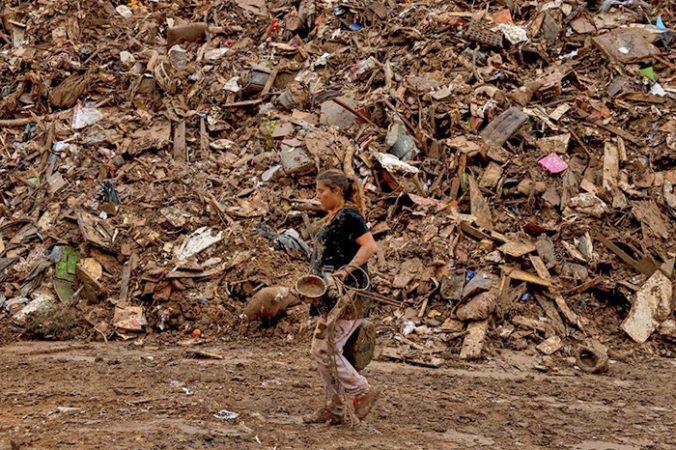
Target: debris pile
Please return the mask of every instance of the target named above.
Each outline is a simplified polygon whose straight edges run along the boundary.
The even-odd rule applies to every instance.
[[[646,341],[656,334],[675,339],[673,287],[676,205],[676,140],[673,13],[668,2],[474,2],[198,0],[191,2],[141,0],[24,2],[5,0],[0,8],[0,339],[12,339],[24,333],[26,317],[59,303],[78,311],[85,335],[130,337],[153,330],[216,335],[229,331],[242,313],[245,301],[263,287],[288,286],[307,270],[308,248],[322,215],[314,193],[314,175],[324,168],[339,168],[362,179],[368,202],[367,218],[381,248],[370,269],[374,293],[402,305],[377,307],[382,356],[436,366],[449,354],[476,359],[493,347],[535,348],[547,356],[584,339]]]

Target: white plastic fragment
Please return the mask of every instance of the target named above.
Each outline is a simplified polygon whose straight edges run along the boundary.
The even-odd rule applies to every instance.
[[[217,48],[219,49],[214,49],[206,51],[204,55],[204,59],[209,62],[213,62],[217,61],[223,57],[229,50],[228,48]]]
[[[235,420],[239,417],[239,413],[227,410],[223,410],[219,411],[212,416],[216,418],[216,419],[224,421],[231,421]]]
[[[78,103],[74,108],[73,113],[72,124],[72,128],[76,130],[84,128],[97,122],[102,119],[103,115],[93,106],[83,105],[82,103]]]
[[[667,95],[666,91],[659,83],[655,83],[651,88],[650,93],[657,96],[663,97]]]
[[[175,255],[179,261],[187,259],[201,252],[212,245],[222,240],[223,236],[222,230],[215,234],[214,230],[212,230],[206,227],[202,227],[197,230],[188,237],[180,246],[175,249]]]
[[[129,7],[125,5],[120,5],[115,8],[117,13],[123,17],[128,18],[132,17],[133,13]]]
[[[241,88],[238,83],[239,79],[239,77],[233,77],[227,81],[223,87],[223,89],[234,93],[240,92]]]
[[[127,51],[121,51],[120,54],[120,60],[122,64],[130,66],[134,64],[136,60],[133,54]]]
[[[400,160],[394,155],[387,153],[376,153],[375,158],[387,171],[391,172],[408,173],[415,174],[419,172],[419,169],[407,163]]]
[[[500,24],[493,28],[492,27],[492,31],[501,31],[507,39],[513,45],[528,41],[529,39],[527,31],[525,28],[516,25],[510,24]]]

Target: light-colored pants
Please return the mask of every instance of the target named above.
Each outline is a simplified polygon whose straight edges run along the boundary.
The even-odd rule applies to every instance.
[[[329,352],[328,331],[325,318],[320,316],[313,337],[311,349],[312,358],[316,361],[323,386],[326,394],[327,406],[333,413],[338,414],[342,413],[342,406],[338,394],[338,383],[342,386],[346,394],[353,396],[361,395],[369,392],[369,385],[365,377],[359,374],[343,354],[343,349],[347,341],[362,323],[364,319],[354,320],[336,320],[334,343],[337,374],[337,380],[335,380],[331,372],[330,362],[333,355]]]

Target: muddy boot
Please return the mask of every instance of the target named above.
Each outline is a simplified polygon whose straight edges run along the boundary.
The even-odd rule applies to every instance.
[[[353,402],[355,414],[360,420],[364,419],[370,412],[375,404],[380,395],[380,389],[376,389],[372,388],[368,393],[358,396],[354,397]]]
[[[303,416],[303,422],[307,424],[321,424],[325,423],[336,424],[340,424],[344,422],[342,416],[333,413],[326,407],[322,407],[313,413]]]

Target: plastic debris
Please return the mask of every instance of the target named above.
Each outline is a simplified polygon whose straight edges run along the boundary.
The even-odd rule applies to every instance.
[[[115,9],[117,13],[121,16],[125,18],[129,18],[133,16],[133,13],[131,9],[125,5],[118,5]]]
[[[78,130],[94,124],[101,120],[104,116],[94,106],[90,106],[90,104],[83,105],[82,103],[78,103],[75,107],[73,111],[72,126],[73,129]]]
[[[237,419],[240,415],[240,414],[235,412],[224,409],[223,409],[214,414],[213,413],[213,417],[219,420],[224,421],[233,421]]]
[[[187,259],[201,252],[211,246],[221,241],[223,237],[223,231],[216,232],[208,227],[203,227],[198,229],[186,238],[182,245],[176,248],[174,252],[176,258],[180,261]]]
[[[405,322],[402,330],[402,334],[404,335],[408,335],[412,334],[415,330],[416,328],[415,323],[409,320]]]
[[[493,31],[501,31],[509,42],[514,45],[525,42],[529,41],[527,30],[525,28],[512,24],[508,24],[504,23],[500,24],[493,28]]]
[[[377,153],[375,156],[376,160],[380,163],[385,170],[392,172],[415,174],[419,172],[419,169],[407,163],[400,160],[395,155],[387,153]]]
[[[568,165],[558,154],[554,153],[550,153],[550,154],[542,158],[538,162],[538,164],[549,172],[553,174],[561,173],[567,169]]]
[[[309,247],[303,240],[298,232],[293,229],[288,229],[279,234],[274,232],[269,226],[263,223],[256,224],[256,230],[267,239],[273,242],[273,245],[276,250],[285,250],[293,254],[297,254],[304,258],[308,258],[312,252]]]

